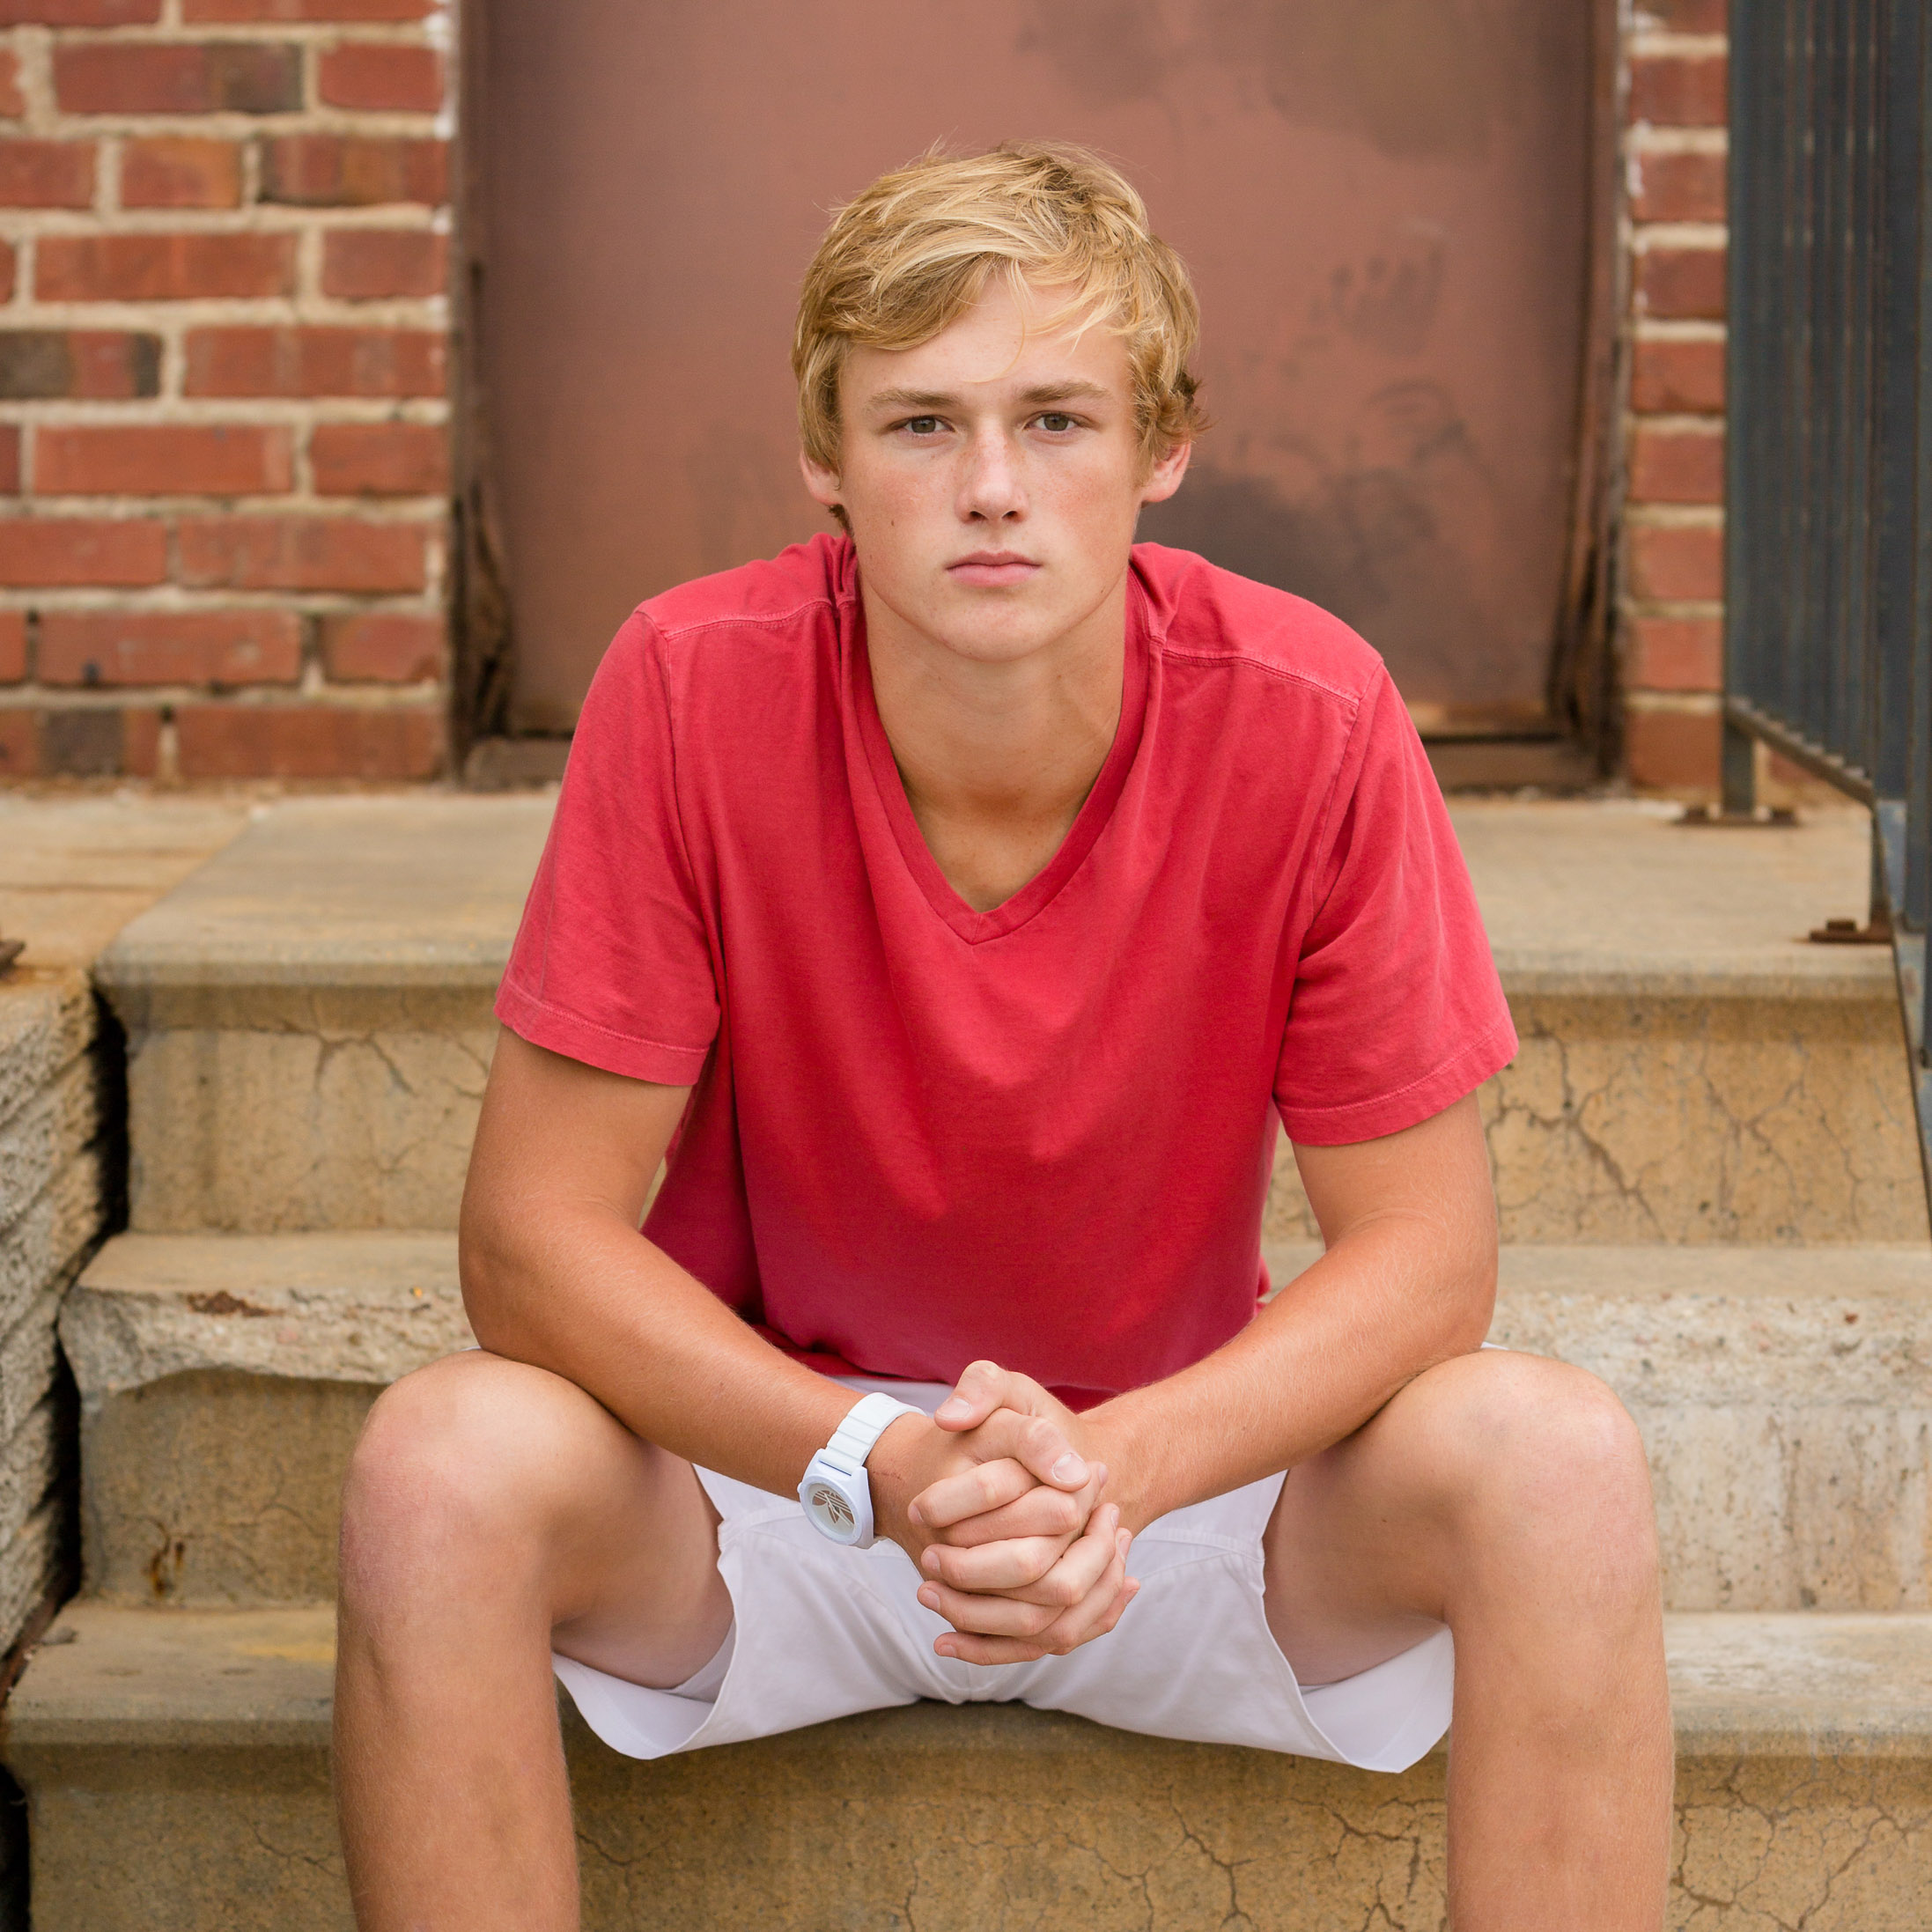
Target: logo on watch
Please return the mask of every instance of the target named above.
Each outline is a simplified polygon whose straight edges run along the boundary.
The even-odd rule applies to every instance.
[[[849,1501],[836,1490],[822,1484],[813,1486],[809,1499],[811,1507],[828,1520],[836,1528],[842,1530],[854,1527],[855,1517]]]

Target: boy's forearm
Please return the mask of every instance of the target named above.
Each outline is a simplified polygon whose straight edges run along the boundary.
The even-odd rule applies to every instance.
[[[612,1209],[590,1204],[552,1206],[525,1218],[466,1215],[461,1254],[466,1303],[479,1342],[494,1352],[551,1370],[586,1390],[637,1435],[689,1461],[784,1497],[793,1495],[811,1457],[829,1442],[858,1396],[785,1356]],[[1071,1445],[1058,1428],[1036,1426],[1030,1435],[996,1426],[974,1445],[916,1414],[899,1418],[883,1431],[871,1456],[876,1528],[918,1556],[931,1533],[908,1522],[905,1504],[938,1478],[992,1457],[1018,1459],[1042,1483]],[[1090,1478],[1083,1464],[1057,1484],[1085,1493]]]
[[[1296,1465],[1361,1427],[1405,1383],[1433,1364],[1478,1347],[1490,1324],[1494,1289],[1493,1250],[1444,1259],[1439,1227],[1394,1220],[1369,1223],[1342,1237],[1316,1265],[1284,1288],[1246,1330],[1211,1355],[1176,1375],[1119,1397],[1088,1412],[1081,1448],[1110,1466],[1109,1494],[1135,1531],[1160,1515]]]
[[[675,1262],[611,1210],[587,1204],[503,1219],[466,1213],[460,1252],[466,1306],[478,1342],[493,1352],[551,1370],[584,1388],[637,1434],[679,1456],[780,1495],[793,1493],[811,1456],[828,1441],[854,1398],[851,1393],[782,1354]]]

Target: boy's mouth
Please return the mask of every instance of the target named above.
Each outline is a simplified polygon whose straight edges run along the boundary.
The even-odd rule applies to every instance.
[[[1041,567],[1035,560],[1014,551],[988,549],[973,552],[948,566],[948,572],[957,581],[985,587],[1008,586],[1026,581]]]

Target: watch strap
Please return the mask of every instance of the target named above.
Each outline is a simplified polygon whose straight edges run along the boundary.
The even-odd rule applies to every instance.
[[[879,1437],[890,1424],[903,1415],[923,1412],[880,1391],[865,1396],[849,1411],[821,1454],[828,1460],[854,1474],[862,1468]]]

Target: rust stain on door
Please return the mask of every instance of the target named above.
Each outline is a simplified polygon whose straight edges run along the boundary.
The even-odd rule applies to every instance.
[[[1081,140],[1122,162],[1198,280],[1206,322],[1200,365],[1215,424],[1179,498],[1146,514],[1141,533],[1316,599],[1382,649],[1418,715],[1438,723],[1538,718],[1564,592],[1586,312],[1591,11],[1529,0],[992,0],[969,11],[922,0],[846,0],[836,8],[763,0],[694,9],[629,0],[489,0],[478,235],[484,260],[479,363],[517,644],[513,721],[520,729],[567,729],[604,643],[634,602],[675,582],[770,552],[822,526],[797,482],[786,347],[797,281],[831,205],[936,139],[975,148],[1013,136]]]

